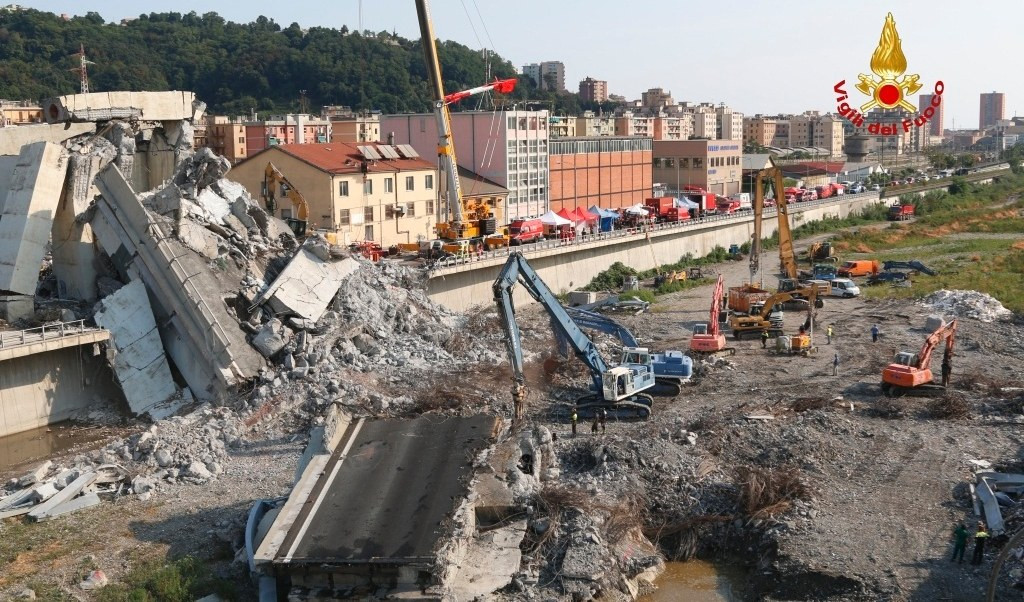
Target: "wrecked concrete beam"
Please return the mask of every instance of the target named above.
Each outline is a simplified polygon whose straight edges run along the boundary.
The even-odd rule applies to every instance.
[[[50,237],[53,220],[60,201],[67,164],[67,159],[61,146],[49,142],[40,142],[25,146],[19,156],[0,217],[0,290],[30,296],[35,294],[40,269]]]
[[[44,513],[36,514],[30,512],[30,517],[39,522],[53,519],[63,515],[101,504],[99,496],[96,492],[89,492],[59,505]]]
[[[74,124],[35,124],[13,127],[6,127],[0,128],[0,156],[18,156],[25,145],[41,142],[60,143],[79,135],[96,133],[96,125],[92,123],[78,123]],[[0,190],[6,189],[0,186]]]
[[[97,476],[97,472],[89,471],[80,476],[45,502],[34,507],[29,514],[29,518],[33,520],[46,520],[39,518],[46,516],[56,508],[61,505],[73,499],[84,489],[95,481]]]
[[[166,358],[146,291],[141,280],[135,280],[101,301],[100,308],[95,315],[96,323],[110,331],[116,352],[113,362],[114,371],[132,412],[138,415],[149,413],[154,407],[163,404],[174,397],[177,392]]]
[[[43,103],[44,115],[48,123],[53,124],[69,122],[97,122],[115,119],[128,119],[152,121],[198,120],[205,111],[205,104],[196,100],[194,92],[178,91],[150,92],[121,92],[97,92],[85,94],[75,94],[46,99]]]
[[[216,400],[230,392],[240,381],[255,377],[266,362],[250,345],[222,297],[224,286],[203,258],[184,247],[174,236],[172,223],[150,215],[116,166],[111,164],[96,178],[101,194],[92,223],[98,242],[124,279],[141,278],[146,287],[166,351],[197,398],[202,401]]]
[[[324,260],[317,256],[307,245],[302,245],[289,263],[269,287],[255,300],[254,305],[267,303],[276,315],[297,315],[308,320],[317,321],[321,317],[347,277],[357,270],[360,264],[354,259],[348,258],[338,261]]]

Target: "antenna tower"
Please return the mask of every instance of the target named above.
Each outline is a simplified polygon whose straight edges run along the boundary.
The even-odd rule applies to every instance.
[[[86,59],[86,56],[84,50],[84,44],[80,44],[80,52],[72,55],[71,56],[79,58],[79,66],[71,69],[70,71],[80,74],[80,85],[81,93],[85,94],[89,93],[89,86],[87,69],[87,65],[95,65],[95,63]]]

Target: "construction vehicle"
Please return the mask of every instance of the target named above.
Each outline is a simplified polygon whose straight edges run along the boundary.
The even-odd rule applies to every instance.
[[[762,304],[773,295],[770,291],[760,288],[751,284],[746,284],[739,287],[730,287],[728,291],[728,301],[727,308],[735,312],[749,314],[753,305],[757,304]]]
[[[687,280],[687,272],[682,270],[677,271],[671,271],[664,274],[660,273],[655,276],[654,285],[656,288],[666,284],[685,281]]]
[[[272,215],[277,215],[278,203],[278,198],[286,198],[291,202],[291,207],[287,209],[282,208],[280,216],[289,226],[297,237],[305,237],[308,220],[308,205],[302,194],[295,188],[272,162],[267,162],[262,189],[264,203],[267,210]]]
[[[919,272],[932,276],[938,275],[936,272],[917,260],[909,261],[886,261],[882,263],[883,271],[871,275],[868,279],[867,284],[894,283],[907,281],[912,273]]]
[[[813,264],[811,271],[801,270],[799,274],[802,281],[813,280],[811,279],[830,281],[834,279],[838,276],[838,270],[836,265],[827,263]]]
[[[436,226],[438,237],[447,240],[478,240],[496,233],[496,217],[490,204],[480,200],[469,203],[464,202],[460,185],[450,120],[449,105],[476,94],[491,91],[509,94],[514,88],[517,79],[495,80],[491,83],[468,90],[445,95],[433,28],[426,0],[415,0],[427,73],[431,90],[438,133],[438,157],[446,181],[445,196],[447,211],[447,221],[439,222]]]
[[[526,393],[523,353],[519,328],[516,322],[513,301],[513,288],[520,282],[527,291],[548,313],[553,329],[569,343],[575,354],[589,370],[592,382],[590,392],[576,399],[576,411],[585,417],[594,415],[598,409],[605,409],[614,414],[632,414],[643,419],[650,415],[654,399],[648,391],[655,387],[656,379],[650,352],[642,348],[625,348],[622,355],[636,361],[611,367],[607,365],[594,344],[572,319],[551,291],[532,268],[520,252],[511,254],[492,286],[494,297],[505,335],[505,341],[513,372],[514,383],[512,391],[516,420],[521,422]]]
[[[734,338],[738,340],[745,334],[766,331],[772,336],[777,336],[783,333],[783,314],[775,308],[780,308],[784,303],[795,300],[804,300],[804,303],[817,307],[821,307],[821,301],[818,297],[818,288],[813,286],[809,286],[789,292],[780,292],[773,295],[761,304],[752,305],[749,315],[732,314],[729,320]]]
[[[711,309],[708,323],[699,323],[694,325],[692,337],[690,343],[690,352],[697,357],[706,357],[725,353],[731,355],[735,354],[735,349],[727,347],[725,335],[721,331],[721,321],[720,317],[725,291],[723,275],[719,275],[712,297]]]
[[[656,384],[660,387],[658,391],[667,394],[679,393],[679,385],[691,379],[693,371],[691,358],[679,351],[667,351],[662,353],[650,353],[656,379]],[[626,349],[643,349],[632,333],[623,326],[611,319],[600,314],[576,307],[567,307],[566,312],[578,326],[616,336]],[[559,351],[565,358],[568,354],[568,342],[559,338]],[[620,363],[628,363],[625,350]]]
[[[815,242],[809,245],[807,252],[808,262],[813,265],[816,262],[821,262],[838,263],[838,257],[831,242],[826,241],[824,242]]]
[[[887,219],[890,221],[906,221],[915,217],[915,207],[911,204],[898,204],[890,207],[888,212]]]
[[[893,397],[909,394],[914,395],[925,395],[944,390],[946,386],[934,384],[930,364],[932,352],[941,341],[945,340],[944,362],[951,366],[957,321],[955,318],[949,323],[941,326],[929,336],[917,354],[903,351],[897,353],[893,362],[883,370],[881,388],[883,394]]]
[[[752,207],[754,214],[754,229],[750,257],[750,283],[755,282],[755,276],[758,272],[762,242],[762,221],[765,202],[765,190],[764,179],[771,181],[777,211],[780,266],[783,281],[791,280],[793,285],[784,290],[795,290],[799,288],[798,270],[789,220],[788,203],[784,190],[782,171],[777,167],[771,167],[759,171],[754,179],[754,188],[755,192]],[[780,281],[780,291],[784,289]]]

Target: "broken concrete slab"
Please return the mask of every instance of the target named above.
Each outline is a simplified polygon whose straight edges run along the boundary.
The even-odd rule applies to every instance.
[[[95,315],[96,324],[110,331],[115,350],[112,366],[133,414],[140,415],[148,413],[152,407],[174,398],[177,392],[167,361],[145,287],[141,280],[134,280],[100,302],[100,308]]]
[[[508,585],[520,570],[522,557],[521,544],[526,532],[527,521],[524,519],[477,535],[470,541],[465,557],[467,561],[462,564],[451,585],[451,592],[455,600],[466,600],[485,599],[491,594]]]
[[[978,477],[976,487],[976,492],[982,507],[985,517],[985,521],[990,532],[994,535],[1000,535],[1005,531],[1005,527],[1000,508],[997,500],[986,478]]]
[[[22,477],[18,481],[18,485],[22,487],[27,487],[40,482],[46,475],[54,463],[49,459],[30,472]]]
[[[71,138],[81,135],[95,133],[96,125],[92,123],[82,123],[64,124],[33,124],[14,127],[8,127],[0,128],[0,156],[18,156],[25,145],[42,142],[60,143]],[[1,191],[7,188],[0,188]]]
[[[206,228],[196,223],[188,221],[184,221],[179,225],[178,234],[181,241],[184,245],[211,260],[215,259],[219,256],[218,237],[211,232]]]
[[[71,483],[45,502],[34,507],[29,514],[30,520],[39,520],[39,517],[45,516],[59,506],[75,498],[84,488],[93,483],[97,477],[97,473],[93,471],[88,471],[80,476]]]
[[[149,213],[116,166],[110,165],[96,178],[101,194],[92,222],[99,244],[124,279],[141,278],[148,291],[165,349],[197,399],[208,402],[229,394],[240,381],[254,377],[265,364],[264,359],[248,344],[244,331],[237,327],[237,320],[223,300],[224,283],[219,281],[220,273],[210,269],[205,258],[188,249],[174,238],[174,224]]]
[[[45,512],[41,513],[32,512],[29,516],[37,522],[51,520],[60,516],[71,513],[100,504],[100,499],[97,493],[93,492],[89,492],[56,506]]]
[[[194,92],[178,91],[146,92],[121,92],[98,92],[83,94],[73,94],[47,99],[43,101],[44,115],[48,123],[108,121],[114,119],[129,119],[151,121],[167,121],[190,120],[205,111],[205,104],[196,101]]]
[[[265,357],[269,358],[275,355],[289,343],[291,337],[290,331],[284,328],[280,320],[273,318],[265,324],[252,340],[252,345]]]
[[[67,158],[61,146],[48,142],[41,142],[25,146],[19,156],[0,218],[0,290],[23,295],[35,295],[39,272],[50,238],[53,220],[60,202],[67,165]]]
[[[359,262],[351,257],[336,261],[325,261],[319,258],[304,244],[297,251],[291,260],[274,281],[256,300],[255,305],[267,303],[273,312],[280,315],[295,315],[308,320],[317,321],[321,317],[347,277],[359,268]]]

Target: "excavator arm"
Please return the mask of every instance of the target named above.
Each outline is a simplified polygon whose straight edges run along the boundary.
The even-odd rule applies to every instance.
[[[937,275],[937,272],[929,268],[919,261],[915,260],[909,261],[887,261],[883,262],[883,270],[888,271],[899,269],[905,269],[918,271],[931,276]]]
[[[777,208],[780,262],[781,270],[787,278],[797,279],[798,272],[788,214],[788,204],[785,197],[784,188],[784,180],[781,170],[777,167],[771,167],[759,171],[755,178],[752,206],[754,217],[754,230],[750,258],[750,281],[753,282],[755,276],[759,269],[759,260],[761,249],[762,223],[765,193],[765,179],[771,184]]]
[[[303,196],[288,180],[272,162],[268,162],[265,170],[264,189],[264,201],[267,209],[274,213],[278,191],[290,200],[295,212],[291,218],[287,220],[292,229],[297,236],[303,236],[308,222],[308,204]]]
[[[818,290],[817,286],[811,285],[790,291],[777,293],[768,298],[764,303],[763,307],[759,314],[761,318],[767,319],[775,305],[780,305],[795,299],[806,299],[811,307],[816,306],[818,299]]]
[[[724,296],[724,276],[720,274],[715,287],[713,294],[712,302],[708,326],[708,331],[709,335],[716,337],[721,334],[721,330],[719,318],[719,313],[722,307],[722,303]]]
[[[600,314],[575,307],[567,307],[565,310],[569,317],[579,326],[616,336],[625,347],[637,347],[641,346],[630,331],[615,321]],[[566,345],[564,348],[566,352],[562,355],[566,355],[568,350]]]
[[[521,282],[532,297],[541,304],[550,317],[552,325],[557,335],[567,341],[576,355],[590,370],[595,390],[601,391],[603,374],[608,368],[594,344],[581,330],[547,286],[529,264],[521,253],[512,253],[491,287],[505,334],[505,342],[512,366],[515,385],[513,391],[525,394],[525,380],[520,332],[515,319],[515,310],[512,297],[515,285]]]
[[[953,349],[955,334],[957,327],[957,320],[955,319],[949,323],[939,328],[928,337],[922,347],[918,355],[917,368],[930,368],[931,356],[936,346],[945,338],[946,344],[946,353],[951,355]]]

